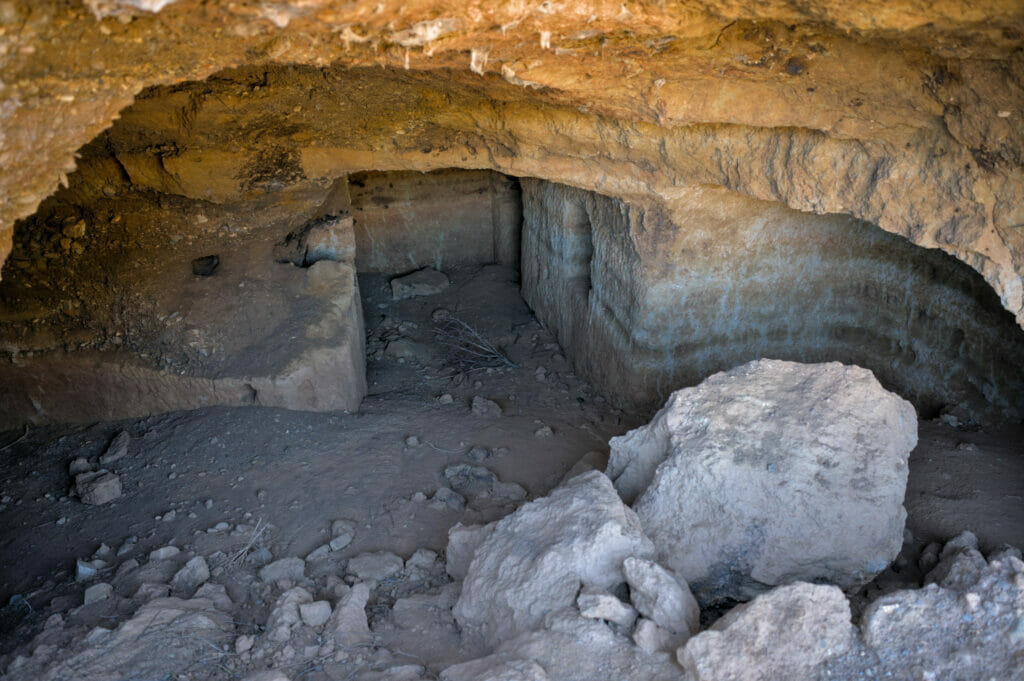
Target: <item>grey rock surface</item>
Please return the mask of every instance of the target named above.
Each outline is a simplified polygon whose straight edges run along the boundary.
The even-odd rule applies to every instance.
[[[912,405],[884,389],[868,370],[836,363],[807,364],[761,359],[711,377],[695,387],[675,392],[651,423],[612,440],[608,472],[625,500],[633,499],[644,529],[657,548],[657,559],[686,581],[701,604],[730,599],[746,600],[772,586],[799,580],[824,580],[850,589],[863,585],[886,567],[900,551],[906,514],[902,504],[906,486],[908,457],[917,440],[916,415]]]
[[[776,681],[783,679],[794,681],[817,679],[826,662],[847,653],[855,641],[855,629],[851,623],[849,605],[841,590],[833,586],[796,583],[775,589],[731,610],[708,630],[693,637],[676,653],[680,664],[697,681]]]
[[[593,586],[608,589],[624,581],[621,566],[624,559],[631,556],[650,557],[653,553],[651,542],[643,533],[636,515],[622,503],[607,477],[594,471],[577,477],[548,496],[526,504],[496,523],[492,532],[476,550],[465,579],[462,594],[453,612],[465,635],[480,636],[486,644],[493,646],[516,635],[539,628],[548,612],[574,605],[581,586]]]

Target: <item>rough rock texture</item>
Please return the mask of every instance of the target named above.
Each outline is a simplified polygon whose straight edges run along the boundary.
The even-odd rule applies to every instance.
[[[817,679],[826,661],[846,654],[853,644],[856,631],[850,621],[850,607],[841,590],[833,586],[798,583],[777,588],[749,603],[738,606],[717,621],[710,630],[697,635],[678,651],[679,662],[698,681],[773,681],[778,679],[803,680]]]
[[[482,638],[487,645],[494,646],[519,634],[539,628],[546,614],[573,605],[582,585],[608,589],[625,580],[620,565],[629,556],[650,557],[654,549],[642,531],[635,514],[620,501],[607,477],[598,472],[591,472],[575,478],[546,497],[530,502],[496,523],[492,532],[477,549],[470,564],[461,595],[453,611],[464,633]]]
[[[700,611],[697,603],[687,586],[659,565],[651,561],[639,558],[629,557],[623,563],[623,572],[630,589],[631,600],[638,611],[657,625],[673,634],[682,635],[687,638],[699,629]]]
[[[336,221],[311,231],[300,226],[293,242],[297,266],[281,261],[279,226],[260,234],[236,234],[228,243],[211,228],[208,239],[218,239],[226,251],[217,272],[211,277],[194,277],[187,263],[206,242],[182,248],[172,234],[153,229],[149,238],[157,242],[137,259],[93,262],[93,266],[114,269],[88,284],[79,281],[68,299],[92,301],[67,319],[60,303],[35,301],[31,282],[8,281],[0,306],[9,315],[0,322],[0,336],[12,351],[0,364],[0,430],[28,422],[90,422],[217,405],[259,405],[321,411],[357,409],[365,393],[365,335],[354,257],[352,222]],[[140,264],[158,278],[159,290],[142,283],[133,272]],[[50,309],[37,324],[21,315],[41,304]],[[174,224],[160,228],[173,233]]]
[[[514,266],[518,264],[521,209],[518,183],[512,178],[487,171],[441,170],[427,173],[411,172],[370,172],[353,174],[349,180],[356,239],[356,266],[361,271],[400,273],[426,264],[440,271],[449,266],[497,262]]]
[[[1024,566],[1017,552],[991,556],[988,563],[974,548],[951,550],[936,570],[942,579],[919,590],[901,591],[883,596],[871,604],[862,617],[861,626],[865,642],[875,651],[888,677],[904,680],[933,678],[954,681],[982,679],[1024,679]]]
[[[88,681],[106,681],[113,678],[149,677],[158,679],[169,669],[185,669],[201,664],[201,660],[229,640],[234,628],[230,615],[216,609],[210,599],[195,599],[157,598],[144,605],[129,619],[112,630],[93,630],[89,637],[83,637],[66,646],[41,645],[37,650],[41,654],[15,660],[8,669],[5,678],[15,681],[55,681],[72,678]]]
[[[836,364],[807,365],[763,359],[711,377],[698,386],[676,392],[650,424],[613,439],[608,473],[625,499],[632,501],[646,533],[652,538],[660,561],[687,581],[700,602],[748,598],[767,587],[797,580],[824,580],[847,587],[861,586],[886,567],[900,551],[906,514],[902,505],[907,479],[907,459],[917,440],[917,420],[912,405],[883,389],[868,370]]]
[[[143,87],[198,79],[246,63],[332,64],[377,71],[396,82],[435,78],[489,92],[480,107],[467,107],[454,98],[393,97],[370,84],[349,91],[348,101],[360,113],[347,126],[368,142],[317,154],[311,139],[291,126],[273,125],[261,151],[263,159],[303,159],[289,166],[314,175],[317,155],[333,164],[428,169],[447,166],[484,167],[564,181],[602,191],[625,190],[666,196],[679,184],[714,184],[809,211],[851,213],[926,246],[939,246],[980,270],[1019,320],[1024,312],[1020,197],[1023,136],[1020,125],[1023,12],[1014,0],[932,2],[871,0],[822,6],[779,0],[760,4],[719,0],[682,5],[651,3],[580,3],[527,7],[517,2],[446,4],[431,1],[369,5],[324,0],[258,3],[154,2],[90,2],[97,12],[78,4],[13,0],[3,5],[2,132],[0,224],[7,244],[14,221],[29,214],[75,166],[74,152],[108,125]],[[153,148],[150,175],[195,163],[195,148]],[[293,116],[323,116],[313,100],[306,99]],[[226,145],[210,157],[246,156]],[[403,107],[419,110],[415,120],[396,113]],[[233,175],[210,172],[211,185]],[[374,102],[394,113],[378,118]],[[179,121],[190,126],[195,105]]]
[[[921,249],[872,225],[839,215],[810,215],[710,187],[678,189],[665,201],[612,198],[553,183],[523,178],[523,293],[540,320],[553,329],[579,372],[621,403],[654,409],[673,391],[750,360],[767,357],[804,362],[838,361],[870,368],[884,385],[911,400],[926,416],[954,406],[978,418],[1017,420],[1024,417],[1024,379],[1004,367],[1024,365],[1024,335],[979,275],[943,253]]]
[[[523,634],[506,642],[493,654],[483,659],[479,668],[500,668],[510,660],[524,660],[538,664],[552,681],[593,681],[597,679],[613,679],[625,681],[680,681],[680,669],[670,655],[662,652],[646,652],[633,645],[629,639],[615,632],[603,622],[582,617],[573,609],[552,611],[545,619],[543,629]]]

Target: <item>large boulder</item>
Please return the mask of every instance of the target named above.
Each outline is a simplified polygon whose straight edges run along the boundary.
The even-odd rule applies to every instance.
[[[623,560],[632,556],[651,558],[655,549],[643,532],[635,513],[621,502],[609,479],[599,472],[593,471],[577,477],[548,496],[523,505],[514,513],[499,521],[473,555],[454,614],[463,631],[492,647],[519,634],[540,628],[546,615],[555,610],[573,606],[582,585],[609,589],[625,581],[622,569]]]
[[[762,681],[818,679],[825,663],[847,653],[855,644],[855,629],[851,623],[849,604],[841,590],[833,586],[798,583],[775,589],[733,609],[714,624],[711,629],[692,638],[677,653],[680,664],[698,681]]]
[[[833,363],[811,365],[762,359],[707,378],[701,385],[675,392],[650,424],[612,440],[608,474],[625,500],[637,499],[634,508],[657,549],[657,559],[688,582],[701,603],[732,599],[746,600],[768,587],[798,580],[827,581],[849,589],[862,585],[886,567],[900,551],[906,514],[902,505],[907,477],[907,459],[917,440],[917,420],[912,405],[884,389],[867,369]]]

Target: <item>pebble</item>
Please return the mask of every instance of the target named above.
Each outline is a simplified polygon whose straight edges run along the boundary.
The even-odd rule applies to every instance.
[[[150,552],[148,559],[151,561],[155,561],[166,560],[179,554],[181,550],[177,547],[172,545],[168,545]]]
[[[251,635],[240,635],[235,642],[235,652],[239,654],[246,652],[252,648],[255,642],[255,637]]]
[[[331,607],[329,602],[325,601],[318,601],[310,603],[304,603],[299,606],[300,616],[304,624],[311,627],[319,627],[326,623],[331,614]]]
[[[543,426],[537,429],[534,433],[535,437],[541,438],[545,438],[553,436],[554,432],[549,426]]]
[[[92,563],[78,559],[76,562],[76,581],[86,581],[94,578],[97,574],[97,568]]]
[[[449,393],[445,393],[437,397],[437,402],[442,405],[453,404],[454,400],[453,396]]]
[[[405,442],[406,446],[411,447],[417,447],[420,445],[420,441],[418,437],[414,435],[412,435],[405,438]]]
[[[69,465],[69,474],[73,477],[92,470],[92,466],[86,458],[82,457],[74,458]]]
[[[473,414],[481,417],[490,418],[496,418],[502,416],[502,409],[496,402],[482,397],[478,395],[473,398],[471,408]]]

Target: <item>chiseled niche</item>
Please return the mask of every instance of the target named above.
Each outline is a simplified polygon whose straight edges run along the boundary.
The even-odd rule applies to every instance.
[[[934,415],[945,409],[977,420],[1019,420],[1024,414],[1024,334],[979,274],[941,251],[928,250],[848,216],[803,214],[778,204],[755,200],[718,188],[684,188],[665,203],[614,198],[541,180],[523,179],[522,274],[524,297],[544,323],[553,329],[579,371],[612,398],[627,406],[650,408],[659,405],[673,389],[696,383],[711,374],[761,356],[806,362],[837,361],[869,367],[885,385],[912,400],[923,415]]]

